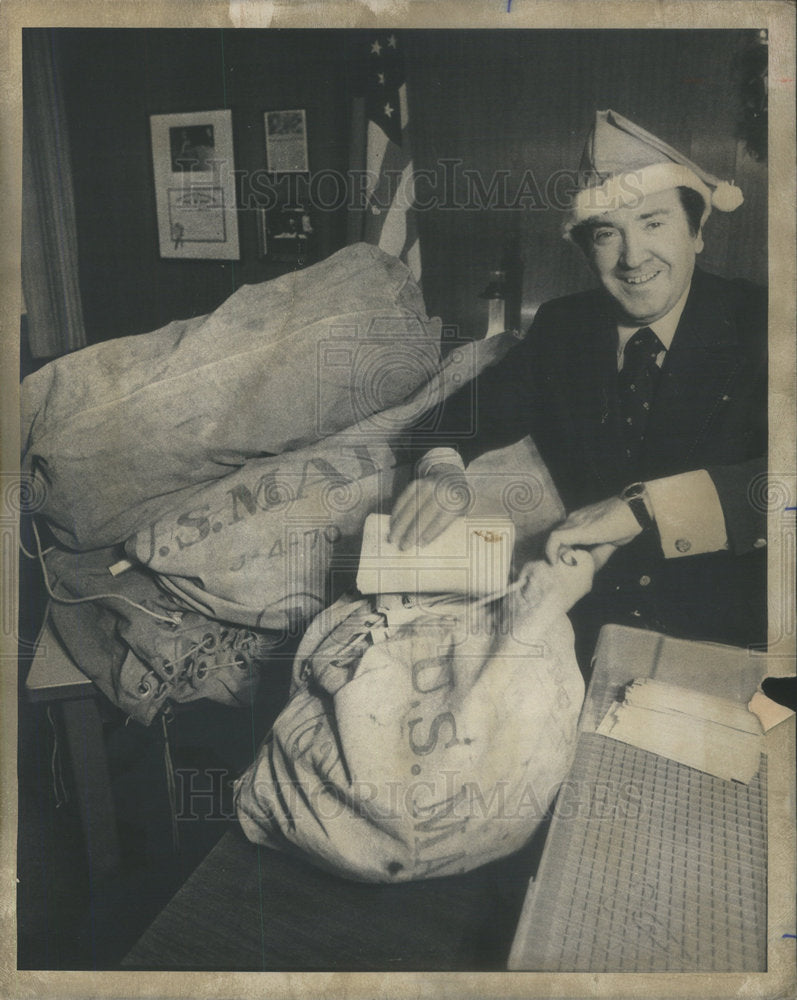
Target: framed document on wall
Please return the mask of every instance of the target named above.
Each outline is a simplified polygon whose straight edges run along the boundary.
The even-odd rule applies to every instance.
[[[309,171],[307,141],[306,114],[304,109],[265,111],[265,126],[267,169],[272,173],[302,173]]]
[[[231,110],[150,115],[153,163],[160,255],[164,258],[240,259],[235,193]]]

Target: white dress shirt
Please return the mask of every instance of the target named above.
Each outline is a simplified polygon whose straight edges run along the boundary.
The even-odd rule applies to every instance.
[[[670,348],[688,296],[689,286],[669,313],[652,323],[645,325],[656,334],[665,349],[658,354],[656,361],[660,368],[663,363],[667,352]],[[624,350],[626,345],[633,335],[646,326],[638,324],[629,326],[618,323],[617,330],[618,334],[617,357],[618,371],[622,369]]]

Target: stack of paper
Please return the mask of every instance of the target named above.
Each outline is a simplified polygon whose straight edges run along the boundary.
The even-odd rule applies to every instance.
[[[627,687],[624,701],[612,705],[597,730],[599,734],[659,755],[724,779],[749,783],[759,769],[760,755],[764,748],[762,731],[758,719],[744,707],[725,699],[666,684],[649,678],[635,680]]]
[[[511,520],[502,518],[459,518],[432,542],[423,547],[414,545],[403,551],[387,540],[390,521],[389,516],[372,514],[366,519],[356,586],[364,594],[391,593],[455,593],[483,595],[502,592],[507,586],[514,542],[514,527]]]

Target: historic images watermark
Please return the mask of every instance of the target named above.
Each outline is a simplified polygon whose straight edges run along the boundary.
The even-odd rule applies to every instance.
[[[225,176],[233,178],[238,195],[238,206],[244,210],[272,210],[284,205],[300,205],[323,213],[339,210],[385,212],[393,205],[422,212],[435,210],[457,212],[496,210],[501,211],[566,211],[573,195],[587,184],[595,191],[595,208],[601,208],[598,191],[601,178],[581,171],[560,169],[541,176],[528,167],[520,174],[503,167],[489,172],[465,166],[463,158],[438,158],[433,167],[410,170],[385,170],[380,175],[368,170],[337,170],[329,168],[301,173],[275,174],[264,168],[253,170],[235,170],[225,161],[213,162],[221,184]],[[631,172],[623,176],[620,186],[626,203],[633,204],[644,196],[635,173]],[[199,182],[190,171],[175,175],[175,184],[188,191]]]
[[[0,580],[0,627],[3,635],[17,641],[19,655],[32,655],[36,645],[20,636],[17,600],[20,584],[19,566],[21,522],[27,520],[43,508],[47,497],[47,485],[41,477],[15,472],[1,472],[0,477],[0,537],[2,576]],[[0,655],[1,659],[13,659],[17,653],[2,651]],[[27,552],[28,557],[35,558],[35,553]]]
[[[594,782],[568,779],[552,788],[538,787],[529,780],[519,788],[500,778],[484,789],[478,781],[465,780],[454,769],[439,772],[436,782],[426,779],[378,782],[355,780],[347,787],[346,802],[321,788],[308,788],[300,780],[280,782],[280,795],[289,814],[293,807],[309,808],[322,821],[331,821],[348,812],[388,822],[459,822],[472,819],[520,822],[556,816],[566,820],[610,820],[638,818],[647,808],[643,785],[637,781],[612,779]],[[175,773],[177,788],[177,819],[182,822],[235,820],[236,816],[230,792],[238,775],[224,768],[176,768]]]

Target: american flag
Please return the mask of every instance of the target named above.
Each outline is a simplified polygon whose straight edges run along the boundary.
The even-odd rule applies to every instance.
[[[404,58],[400,35],[396,32],[374,32],[368,36],[364,55],[366,135],[366,208],[363,238],[388,253],[398,257],[406,263],[417,280],[421,278],[421,257],[413,199],[414,195],[413,166],[409,135],[409,119]]]

